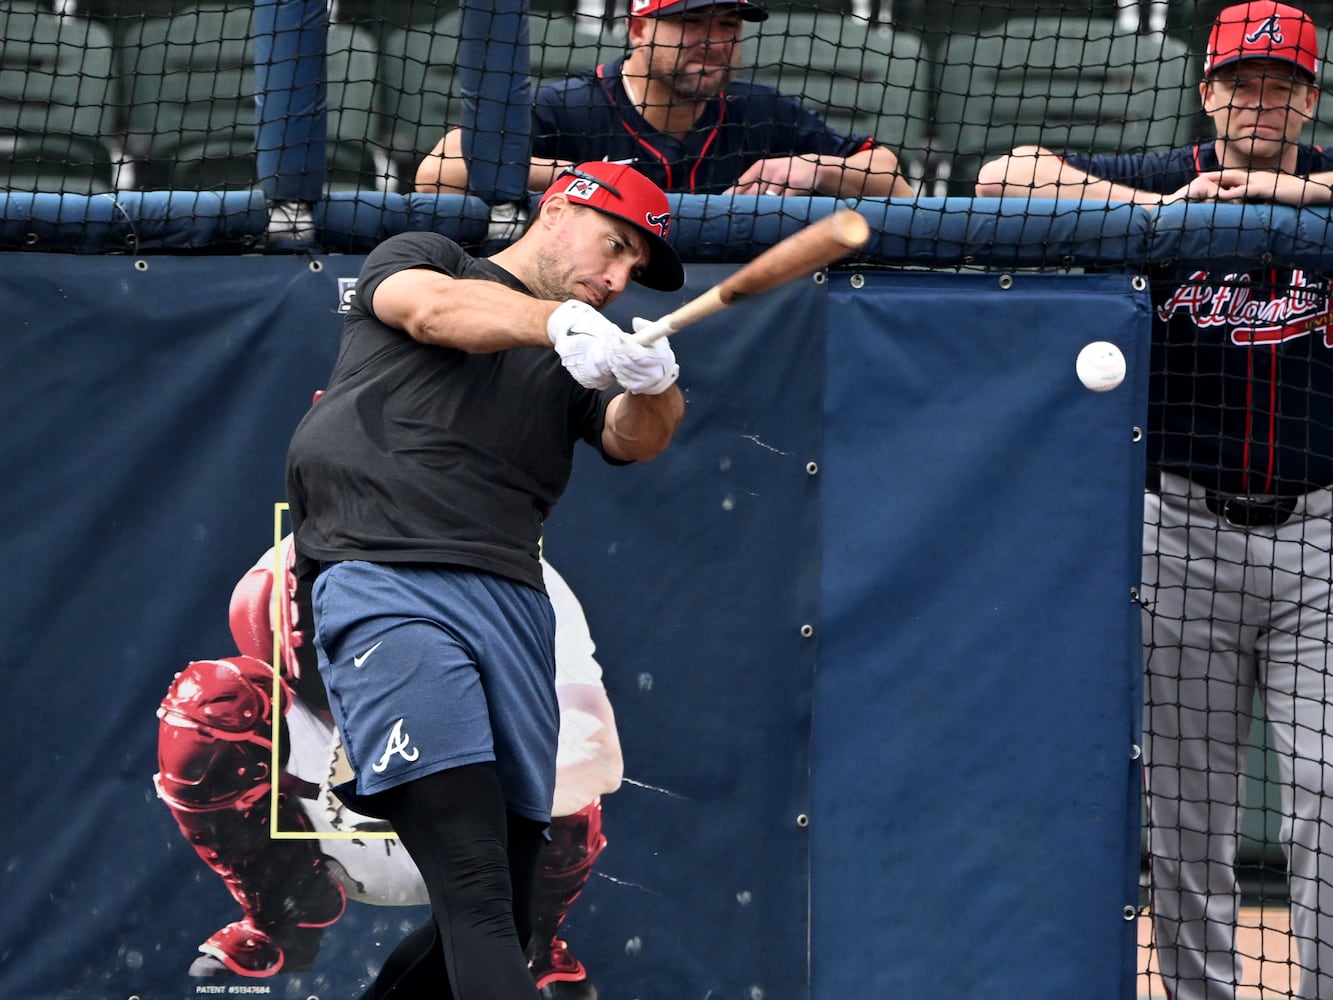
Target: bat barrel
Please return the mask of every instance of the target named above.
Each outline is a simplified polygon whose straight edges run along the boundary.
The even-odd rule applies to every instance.
[[[870,235],[870,226],[864,216],[852,209],[841,209],[829,217],[831,230],[836,239],[844,246],[852,250],[861,248],[867,243]]]

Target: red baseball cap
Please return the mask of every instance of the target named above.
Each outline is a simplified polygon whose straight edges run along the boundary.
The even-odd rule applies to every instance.
[[[648,178],[629,165],[602,161],[589,161],[565,169],[545,191],[539,205],[555,194],[564,193],[573,203],[582,204],[630,223],[645,236],[649,250],[649,262],[636,280],[647,287],[664,291],[675,291],[684,284],[684,270],[677,253],[666,240],[672,219],[667,195]]]
[[[1211,30],[1203,76],[1208,79],[1217,69],[1248,59],[1264,59],[1291,63],[1304,71],[1314,80],[1318,80],[1318,47],[1315,26],[1310,17],[1300,9],[1270,0],[1252,0],[1223,9],[1218,15]]]
[[[764,6],[751,0],[630,0],[630,17],[665,17],[676,16],[708,9],[723,9],[735,11],[745,21],[758,22],[767,19],[768,13]]]

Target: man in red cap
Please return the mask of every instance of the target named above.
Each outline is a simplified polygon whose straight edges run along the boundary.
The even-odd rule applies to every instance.
[[[1257,259],[1238,265],[1228,248],[1219,266],[1182,265],[1153,278],[1154,317],[1143,572],[1145,667],[1144,750],[1154,938],[1169,995],[1177,1000],[1234,1000],[1242,971],[1234,940],[1239,894],[1235,872],[1253,705],[1258,697],[1277,754],[1299,998],[1333,1000],[1333,566],[1333,321],[1327,276]],[[1319,97],[1316,28],[1303,10],[1268,0],[1255,0],[1222,9],[1211,30],[1200,97],[1217,133],[1214,141],[1169,151],[1100,156],[1060,155],[1038,147],[1023,147],[982,167],[977,193],[1131,202],[1150,207],[1180,202],[1274,202],[1297,206],[1333,202],[1333,158],[1299,140]]]
[[[844,197],[913,197],[914,191],[901,171],[897,154],[868,136],[845,136],[830,129],[821,116],[764,84],[732,79],[740,58],[742,25],[766,19],[767,11],[754,0],[632,0],[627,21],[630,54],[569,80],[540,88],[535,99],[529,189],[542,190],[565,165],[594,158],[635,165],[666,190],[679,193],[814,194]],[[417,168],[416,189],[423,192],[466,192],[468,173],[459,128],[449,131]]]
[[[539,555],[541,527],[568,483],[575,444],[582,439],[614,464],[652,459],[669,444],[685,412],[675,358],[664,340],[645,348],[599,313],[633,280],[662,291],[681,287],[684,269],[667,240],[671,214],[662,190],[626,165],[590,161],[568,169],[550,186],[524,235],[488,259],[475,259],[442,235],[418,232],[394,235],[371,252],[361,272],[329,386],[295,430],[288,452],[287,481],[299,576],[313,580],[314,638],[320,672],[355,779],[336,791],[351,809],[389,822],[423,876],[434,918],[390,954],[366,998],[450,996],[457,1000],[533,1000],[537,994],[526,956],[533,876],[552,808],[559,713],[555,682],[553,609],[545,591]]]

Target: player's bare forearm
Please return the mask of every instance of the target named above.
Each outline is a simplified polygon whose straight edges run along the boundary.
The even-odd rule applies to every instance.
[[[1124,202],[1150,206],[1162,204],[1163,195],[1100,179],[1066,163],[1061,156],[1039,146],[1016,147],[1011,153],[986,162],[979,171],[975,192],[979,197],[1009,197],[1025,195],[1031,198],[1045,198],[1077,200],[1101,203]]]
[[[1295,206],[1330,204],[1333,200],[1333,172],[1324,172],[1303,176],[1279,171],[1227,169],[1208,173],[1214,184],[1212,195],[1221,201],[1266,201]]]
[[[1333,203],[1333,172],[1322,172],[1312,174],[1305,178],[1306,183],[1301,186],[1301,204],[1326,204]]]
[[[560,175],[566,168],[572,166],[574,162],[550,158],[533,156],[530,162],[528,182],[528,189],[534,191],[545,191]]]
[[[448,131],[418,166],[415,176],[415,190],[420,193],[466,193],[468,178],[468,168],[462,154],[461,129],[455,128]]]
[[[604,451],[613,458],[628,461],[647,461],[657,456],[668,446],[684,417],[684,398],[679,388],[674,385],[657,395],[644,395],[626,392],[615,397],[608,406],[602,441]]]
[[[381,281],[374,291],[371,306],[378,318],[390,327],[403,330],[419,342],[458,349],[471,353],[486,353],[522,346],[552,346],[546,323],[560,303],[532,297],[489,280],[457,279],[428,269],[414,268],[394,273]]]
[[[817,194],[836,197],[913,197],[915,193],[910,184],[899,172],[900,166],[896,153],[886,147],[876,146],[848,157],[806,154],[765,158],[752,163],[724,193],[736,195],[800,195]]]
[[[468,181],[468,167],[462,151],[462,133],[459,127],[448,131],[419,165],[415,177],[415,190],[420,193],[466,193]],[[544,191],[571,162],[551,158],[533,157],[529,168],[528,187],[530,191]]]
[[[914,197],[916,192],[901,171],[901,165],[897,154],[886,146],[875,146],[844,159],[840,158],[817,157],[814,187],[818,193],[839,197]]]

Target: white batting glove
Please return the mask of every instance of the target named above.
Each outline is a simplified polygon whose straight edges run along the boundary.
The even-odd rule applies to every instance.
[[[626,343],[612,353],[610,359],[610,366],[618,382],[626,389],[637,394],[654,395],[662,393],[675,383],[679,374],[679,366],[666,338],[661,338],[646,347],[626,336]],[[650,321],[636,317],[633,322],[636,333],[650,325]]]
[[[616,382],[616,375],[611,366],[611,355],[629,340],[629,336],[590,305],[579,300],[567,300],[559,306],[547,321],[547,332],[564,366],[582,386],[592,389],[605,389]]]

